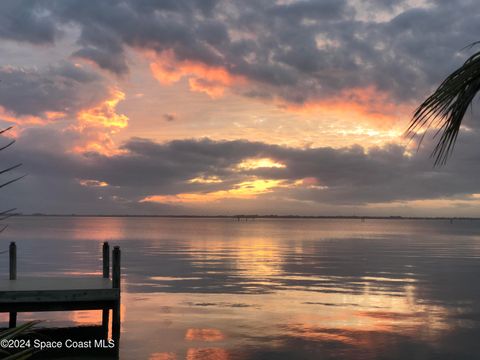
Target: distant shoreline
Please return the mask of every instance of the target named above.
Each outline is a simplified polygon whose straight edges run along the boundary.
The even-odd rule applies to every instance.
[[[369,220],[480,220],[478,217],[423,217],[387,216],[359,216],[353,215],[349,216],[337,215],[321,215],[317,216],[299,215],[250,215],[246,214],[234,215],[150,215],[146,214],[142,215],[114,214],[42,214],[37,213],[33,214],[13,214],[10,216],[25,217],[109,217],[132,218],[199,218],[247,220],[264,219],[346,219]]]

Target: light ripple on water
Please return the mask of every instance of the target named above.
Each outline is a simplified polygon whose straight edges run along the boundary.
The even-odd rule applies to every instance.
[[[312,359],[471,359],[480,357],[480,287],[476,285],[480,276],[480,222],[456,221],[452,224],[446,221],[368,220],[363,223],[357,220],[259,220],[243,223],[220,219],[96,218],[73,218],[24,217],[11,219],[9,230],[2,235],[5,242],[16,241],[18,248],[18,274],[46,276],[56,273],[70,275],[99,275],[101,271],[101,243],[106,240],[122,247],[123,290],[122,359],[149,359]],[[21,314],[20,321],[32,318],[49,319],[50,326],[100,322],[100,314],[96,312]],[[0,262],[1,272],[7,272],[6,262]]]

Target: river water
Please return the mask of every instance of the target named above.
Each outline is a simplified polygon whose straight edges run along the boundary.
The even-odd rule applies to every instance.
[[[246,222],[227,219],[143,218],[113,217],[16,217],[8,220],[10,226],[0,237],[0,251],[8,249],[8,241],[17,241],[18,276],[101,276],[101,248],[103,240],[122,248],[122,314],[121,359],[179,360],[278,359],[479,359],[480,353],[480,221],[404,220],[288,219],[260,219]],[[100,311],[73,312],[31,313],[19,314],[19,322],[41,318],[45,327],[99,324],[102,320]],[[0,256],[0,274],[6,275],[8,256]],[[0,320],[7,321],[6,315],[2,314]]]

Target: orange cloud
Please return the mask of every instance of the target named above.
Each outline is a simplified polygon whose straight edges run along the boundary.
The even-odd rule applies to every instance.
[[[120,151],[116,149],[116,145],[115,144],[108,134],[98,134],[93,138],[85,138],[80,141],[80,144],[73,147],[71,151],[75,153],[95,152],[109,156],[114,155],[120,153]]]
[[[28,126],[46,126],[50,124],[56,123],[63,127],[62,131],[70,137],[71,141],[71,151],[79,153],[94,151],[108,155],[116,154],[121,152],[113,141],[111,136],[120,130],[128,126],[128,117],[117,112],[117,104],[125,99],[125,94],[116,88],[111,87],[109,91],[108,97],[102,101],[88,108],[83,109],[75,113],[48,111],[35,116],[33,115],[15,115],[0,105],[0,119],[17,125],[13,131],[10,131],[8,135],[13,136],[17,135],[24,128]],[[63,122],[58,122],[58,120],[66,120]]]
[[[55,120],[66,117],[66,114],[62,112],[47,112],[42,115],[44,116],[35,116],[31,115],[17,116],[13,115],[11,112],[7,111],[4,107],[0,106],[0,118],[3,120],[20,125],[45,125]]]
[[[400,120],[408,116],[412,110],[408,104],[399,104],[393,101],[387,93],[380,91],[373,87],[368,87],[364,88],[354,88],[342,91],[337,95],[333,97],[325,99],[308,101],[302,104],[296,104],[280,102],[279,106],[289,111],[311,114],[312,113],[317,113],[322,116],[343,119],[349,119],[366,124],[373,124],[377,127],[384,128],[390,128]]]
[[[98,125],[109,128],[125,128],[128,124],[128,117],[123,114],[118,114],[116,111],[116,107],[119,102],[125,99],[125,94],[117,89],[110,89],[110,98],[97,105],[95,107],[78,112],[77,117],[78,121],[81,126]]]
[[[173,52],[169,50],[157,55],[148,55],[155,58],[150,64],[150,68],[155,78],[163,84],[171,84],[180,80],[185,77],[188,78],[188,82],[191,90],[205,93],[212,98],[218,98],[222,96],[227,88],[244,83],[246,81],[244,77],[231,74],[226,68],[219,66],[211,66],[198,62],[190,60],[177,60]]]
[[[110,91],[110,97],[94,107],[77,112],[77,124],[67,129],[73,131],[80,135],[80,139],[77,145],[73,147],[73,152],[81,153],[90,151],[97,152],[107,155],[113,155],[121,152],[116,146],[111,137],[115,133],[128,126],[128,118],[126,115],[117,113],[116,108],[119,102],[125,99],[125,94],[119,90],[112,88]]]
[[[313,177],[305,177],[307,178],[300,179],[293,182],[293,185],[297,187],[305,188],[322,189],[328,189],[328,186],[320,184],[317,178]]]

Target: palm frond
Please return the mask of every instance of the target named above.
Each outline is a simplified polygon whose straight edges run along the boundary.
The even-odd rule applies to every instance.
[[[4,129],[0,130],[0,134],[2,134],[12,129],[14,127],[10,126]]]
[[[20,336],[25,335],[31,332],[33,327],[41,321],[31,321],[14,328],[8,329],[4,331],[0,332],[0,340],[9,340]],[[22,360],[30,358],[35,351],[35,348],[28,348],[19,352],[11,354],[5,351],[1,352],[7,357],[2,357],[2,359],[9,360]]]
[[[11,140],[10,142],[5,145],[1,147],[0,146],[0,151],[5,149],[9,147],[15,143],[17,141],[15,140]]]
[[[15,178],[4,183],[0,184],[0,188],[4,187],[17,181],[22,179],[23,178],[27,176],[26,173],[25,175],[19,176]]]
[[[5,330],[2,332],[0,332],[0,339],[4,340],[8,340],[14,338],[19,335],[24,334],[31,330],[31,328],[41,322],[42,321],[35,320],[34,321],[30,321],[16,327]]]
[[[15,165],[0,171],[0,175],[1,174],[8,172],[17,168],[21,166],[22,165],[21,163],[16,165]]]
[[[18,181],[25,177],[27,175],[21,175],[7,181],[3,182],[3,184],[0,180],[0,189],[8,185]],[[0,212],[0,221],[4,220],[14,215],[12,212],[16,209],[10,209],[8,210]],[[20,163],[0,170],[0,175],[6,174],[22,166],[22,164]],[[0,151],[7,149],[9,147],[15,143],[15,140],[12,140],[6,144],[8,145],[0,146]],[[0,135],[12,129],[11,125],[10,127],[0,130]],[[0,226],[0,234],[7,229],[8,225]],[[3,250],[0,254],[4,254]]]
[[[464,64],[445,79],[441,84],[416,110],[408,127],[406,132],[407,136],[414,137],[419,131],[433,127],[439,127],[434,137],[440,136],[431,156],[435,158],[435,165],[443,165],[446,161],[453,150],[465,113],[476,95],[480,90],[480,51],[470,57]],[[420,144],[423,139],[425,132],[420,139]]]

